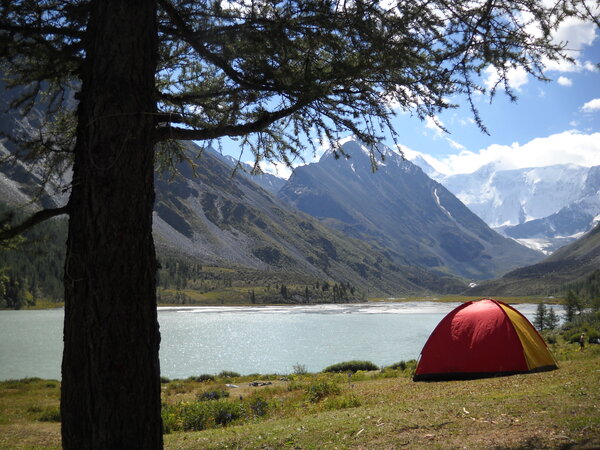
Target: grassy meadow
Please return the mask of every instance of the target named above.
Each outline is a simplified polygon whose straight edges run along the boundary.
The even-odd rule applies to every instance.
[[[381,449],[412,448],[500,448],[504,449],[575,448],[600,448],[600,345],[588,345],[584,351],[578,351],[578,345],[560,342],[551,346],[559,361],[560,369],[550,372],[466,381],[415,383],[410,378],[412,363],[378,371],[359,371],[350,376],[346,373],[305,374],[302,365],[297,366],[294,374],[241,376],[234,373],[203,375],[185,380],[163,380],[163,418],[165,426],[165,447],[169,449],[242,448],[271,449],[288,448],[301,449],[342,448]],[[60,448],[60,428],[58,410],[60,383],[52,380],[26,379],[0,382],[0,448]]]

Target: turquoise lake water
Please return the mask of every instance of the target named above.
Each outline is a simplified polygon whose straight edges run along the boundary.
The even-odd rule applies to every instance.
[[[160,307],[158,313],[162,337],[160,355],[162,375],[171,378],[186,378],[193,375],[215,374],[223,370],[232,370],[242,374],[261,373],[292,374],[294,365],[301,364],[309,371],[316,372],[334,363],[356,359],[371,361],[381,367],[402,360],[416,359],[429,335],[442,318],[459,304],[429,302],[422,302],[337,305],[244,307]],[[0,380],[33,377],[59,379],[62,348],[62,325],[64,314],[63,309],[34,311],[0,311]],[[519,310],[531,320],[535,314],[536,305],[515,305]]]

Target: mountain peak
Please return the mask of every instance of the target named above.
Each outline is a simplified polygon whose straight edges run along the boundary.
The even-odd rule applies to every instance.
[[[349,157],[336,158],[333,150],[323,156],[319,162],[299,167],[288,183],[279,193],[279,197],[296,208],[317,218],[347,235],[380,245],[399,264],[412,263],[438,273],[444,272],[475,279],[489,278],[527,261],[536,261],[541,256],[492,231],[441,185],[427,177],[420,168],[403,158],[398,152],[380,144],[371,148],[356,139],[349,138],[341,142],[342,152]],[[373,158],[377,164],[377,172],[371,172]]]
[[[357,137],[352,135],[338,141],[338,145],[349,159],[359,160],[360,159],[365,160],[366,159],[370,162],[374,159],[377,166],[384,166],[388,163],[388,159],[402,161],[404,160],[400,152],[382,144],[377,144],[371,147]],[[325,152],[321,158],[321,162],[331,158],[337,159],[345,157],[338,151],[332,147]]]

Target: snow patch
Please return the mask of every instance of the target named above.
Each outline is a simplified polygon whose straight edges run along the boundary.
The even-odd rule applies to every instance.
[[[451,219],[452,217],[452,216],[448,210],[442,205],[438,194],[437,192],[437,188],[434,188],[433,194],[437,204]]]
[[[525,246],[532,249],[540,252],[545,255],[549,255],[553,252],[552,249],[552,243],[548,239],[538,238],[540,239],[532,238],[526,239],[516,239],[516,241]]]

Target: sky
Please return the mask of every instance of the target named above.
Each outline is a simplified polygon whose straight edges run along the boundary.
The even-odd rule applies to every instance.
[[[519,99],[513,103],[503,91],[499,91],[491,104],[488,97],[479,94],[475,101],[489,135],[479,129],[468,106],[457,99],[451,99],[459,104],[459,108],[443,112],[433,120],[422,121],[406,113],[399,112],[393,123],[399,135],[398,142],[406,157],[411,159],[420,154],[439,172],[448,175],[473,172],[483,165],[494,162],[502,169],[536,167],[567,163],[586,166],[600,165],[600,44],[600,32],[595,24],[573,21],[565,23],[557,32],[555,40],[569,43],[567,47],[575,63],[546,63],[546,75],[551,81],[545,82],[536,80],[522,70],[514,70],[510,76],[510,85]],[[281,166],[266,163],[262,170],[286,178],[291,172]],[[239,149],[225,142],[224,152],[239,158]],[[495,75],[492,70],[487,70],[483,83],[489,85],[493,84]],[[306,162],[317,161],[320,155],[306,154]],[[444,126],[450,133],[444,132],[436,125],[436,121]],[[393,140],[383,142],[393,148]]]

